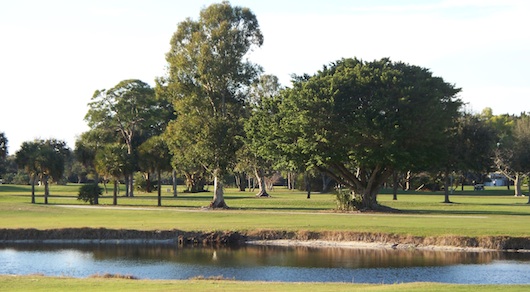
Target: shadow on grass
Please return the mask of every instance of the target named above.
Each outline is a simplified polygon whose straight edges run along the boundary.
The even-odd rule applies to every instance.
[[[456,209],[452,210],[446,209],[427,209],[427,208],[412,210],[401,210],[403,214],[440,215],[488,215],[523,216],[530,216],[530,205],[528,205],[528,210],[521,210],[520,208],[525,208],[527,204],[521,204],[506,205],[502,204],[488,204],[483,206],[497,206],[518,208],[520,209],[516,210],[490,210],[486,209],[482,210]],[[448,206],[452,205],[456,206],[461,205],[457,203],[449,203]],[[467,204],[461,204],[463,205],[469,205]]]

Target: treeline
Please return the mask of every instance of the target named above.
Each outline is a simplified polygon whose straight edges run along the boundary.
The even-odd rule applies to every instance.
[[[449,189],[456,183],[484,182],[486,173],[497,171],[514,181],[516,196],[521,194],[521,180],[530,173],[530,118],[526,115],[494,115],[489,108],[478,114],[466,113],[458,96],[460,89],[435,76],[426,68],[384,59],[369,62],[357,59],[341,59],[326,65],[314,75],[293,76],[291,87],[281,87],[276,76],[264,74],[262,67],[249,61],[247,56],[263,44],[263,37],[256,17],[249,9],[222,2],[203,9],[197,21],[189,18],[179,24],[170,42],[171,48],[166,55],[168,74],[157,78],[154,87],[140,80],[124,80],[112,88],[95,91],[85,117],[90,129],[79,137],[72,151],[64,142],[51,139],[25,142],[15,155],[6,156],[7,137],[1,134],[3,182],[45,183],[47,200],[47,182],[78,181],[113,182],[116,205],[118,182],[126,184],[126,196],[134,196],[135,182],[145,190],[158,189],[159,206],[162,178],[170,178],[175,187],[180,178],[189,192],[203,191],[207,185],[213,184],[211,208],[226,208],[222,185],[234,180],[244,191],[247,180],[252,179],[257,189],[257,196],[268,196],[267,190],[282,179],[291,188],[297,186],[308,191],[308,199],[312,190],[328,191],[335,187],[342,191],[343,207],[347,209],[380,209],[376,196],[384,184],[409,189],[424,186],[432,189],[443,188],[446,193],[445,201],[449,202]]]

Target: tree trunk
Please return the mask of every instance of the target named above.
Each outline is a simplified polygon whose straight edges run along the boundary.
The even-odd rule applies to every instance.
[[[287,173],[288,189],[291,190],[295,190],[296,186],[296,174],[290,171]]]
[[[530,204],[530,177],[528,183],[528,188],[529,190],[528,195],[529,199],[527,204]]]
[[[36,177],[35,173],[32,177],[31,184],[32,188],[31,199],[31,203],[34,204],[35,204],[35,185]]]
[[[157,180],[158,194],[158,206],[162,206],[161,201],[161,173],[160,169],[157,169],[157,174],[158,182]]]
[[[246,191],[246,176],[244,172],[238,172],[234,175],[235,177],[235,181],[237,188],[238,186],[239,191],[244,192]]]
[[[133,175],[132,173],[128,175],[128,196],[130,197],[134,197],[134,180]]]
[[[113,194],[113,205],[117,205],[117,201],[118,187],[118,180],[116,179],[114,179],[113,185],[114,183]]]
[[[173,197],[177,197],[178,193],[177,195],[177,177],[176,172],[177,174],[176,170],[173,170],[172,173],[173,192]]]
[[[409,191],[411,188],[412,173],[411,171],[407,171],[407,174],[405,180],[405,191]]]
[[[125,196],[128,197],[129,197],[129,177],[126,173],[124,176],[125,184]]]
[[[105,194],[108,194],[107,180],[105,178],[103,181]]]
[[[392,175],[393,177],[393,200],[397,200],[398,181],[398,175],[397,171],[394,171]]]
[[[255,168],[254,167],[255,176],[257,180],[259,188],[259,192],[255,195],[258,197],[270,197],[270,195],[268,194],[266,189],[265,178],[261,169]]]
[[[332,180],[331,178],[324,173],[321,173],[322,181],[323,184],[322,189],[322,193],[326,193],[329,192],[330,187],[329,186]]]
[[[516,173],[515,176],[514,181],[515,193],[514,195],[518,197],[518,196],[522,196],[521,184],[522,182],[521,177],[519,173]]]
[[[146,191],[147,193],[151,193],[152,191],[151,181],[151,177],[150,172],[146,172],[144,175],[144,176],[146,180]]]
[[[361,200],[360,205],[356,206],[359,210],[376,210],[380,207],[378,203],[377,202],[377,194],[379,190],[379,188],[367,188],[361,193],[361,197],[362,201]],[[354,198],[355,200],[355,196],[354,194]]]
[[[449,169],[447,169],[445,170],[444,179],[444,203],[451,203],[450,199],[449,198]]]
[[[220,179],[219,176],[219,171],[217,170],[215,171],[214,172],[214,196],[212,202],[210,203],[210,207],[213,208],[228,208],[224,200],[224,195],[223,184]]]
[[[97,173],[96,172],[94,180],[96,185],[97,187],[99,183],[99,177]],[[96,197],[95,195],[94,202],[95,205],[99,205],[99,195],[97,195]]]
[[[44,177],[43,175],[44,189],[44,204],[48,204],[49,188],[48,177],[46,174]]]
[[[304,176],[304,180],[306,192],[307,192],[307,199],[310,199],[311,197],[311,181],[309,173],[306,172]]]

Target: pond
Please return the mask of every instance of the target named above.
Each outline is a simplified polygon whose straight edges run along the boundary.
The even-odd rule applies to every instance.
[[[107,245],[92,246],[82,245],[70,246],[66,245],[46,246],[15,245],[11,246],[2,245],[0,249],[0,274],[41,274],[50,276],[86,277],[96,274],[112,274],[129,275],[144,279],[187,279],[200,276],[209,277],[221,276],[225,278],[246,281],[319,282],[391,283],[419,282],[434,282],[472,284],[530,284],[530,253],[478,252],[458,252],[413,250],[287,247],[263,246],[246,246],[235,248],[186,248],[169,246]]]

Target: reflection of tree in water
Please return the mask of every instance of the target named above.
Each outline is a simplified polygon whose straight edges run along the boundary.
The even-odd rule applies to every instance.
[[[313,247],[246,246],[235,248],[178,247],[167,245],[156,246],[152,245],[50,245],[43,246],[26,245],[17,245],[13,247],[18,250],[45,251],[55,251],[69,249],[92,254],[93,258],[99,260],[105,260],[116,259],[136,261],[140,260],[151,261],[173,262],[208,265],[245,267],[268,266],[328,268],[362,268],[443,266],[461,264],[486,264],[496,260],[515,260],[530,261],[530,253],[478,252],[419,250],[385,249],[363,249],[328,247],[317,248]]]

